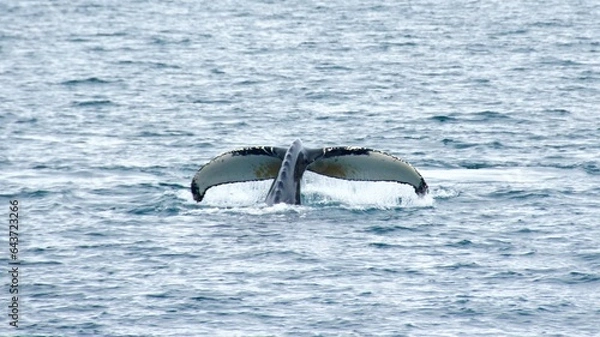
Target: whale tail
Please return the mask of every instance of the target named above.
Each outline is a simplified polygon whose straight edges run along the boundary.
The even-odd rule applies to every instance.
[[[306,170],[334,178],[357,181],[386,181],[395,182],[411,185],[419,196],[427,193],[428,187],[425,181],[418,171],[406,161],[380,151],[365,148],[351,147],[327,147],[320,149],[302,149],[304,163],[301,169],[294,175],[299,181]],[[291,157],[288,149],[280,147],[269,147],[263,146],[245,148],[224,153],[216,157],[199,169],[192,180],[191,189],[194,200],[200,202],[209,188],[220,185],[229,183],[275,179],[280,179],[278,175],[283,162]]]
[[[421,196],[426,194],[428,190],[428,186],[421,174],[409,163],[401,159],[383,152],[366,148],[352,147],[329,147],[322,150],[322,155],[316,158],[312,163],[308,165],[307,170],[323,175],[335,178],[357,181],[386,181],[407,184],[413,187],[416,193]]]
[[[240,182],[266,180],[276,178],[280,167],[286,152],[286,148],[272,147],[251,147],[230,151],[222,154],[216,157],[199,169],[192,180],[191,186],[191,190],[194,200],[198,202],[202,201],[207,190],[212,187],[224,184]]]

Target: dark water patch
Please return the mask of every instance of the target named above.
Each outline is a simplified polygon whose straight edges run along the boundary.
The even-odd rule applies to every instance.
[[[320,115],[315,117],[315,120],[320,121],[343,122],[348,120],[349,119],[345,116],[335,115],[336,116],[324,115]]]
[[[600,163],[595,161],[593,162],[585,162],[581,164],[580,164],[584,171],[589,174],[592,175],[600,175]]]
[[[522,228],[515,231],[514,232],[514,233],[521,234],[535,234],[542,233],[542,231],[538,229],[527,228],[526,226],[526,228]],[[532,254],[535,252],[529,252],[531,253],[526,253],[528,254]]]
[[[454,162],[452,161],[433,158],[432,158],[428,160],[427,161],[427,166],[430,168],[441,168],[448,169],[459,168],[460,166]]]
[[[463,76],[464,72],[457,66],[452,66],[454,67],[449,67],[439,71],[432,71],[424,72],[423,75],[433,79],[435,81],[440,80],[437,78],[459,78]],[[456,70],[451,70],[451,69],[455,69]]]
[[[37,118],[26,118],[22,119],[18,119],[14,122],[17,124],[35,124],[39,121],[38,120]]]
[[[89,37],[75,36],[76,37],[71,37],[67,38],[67,41],[77,43],[85,43],[93,41],[93,39]]]
[[[437,121],[442,123],[449,122],[455,122],[459,121],[456,117],[445,115],[438,115],[436,116],[430,117],[430,121],[431,120]]]
[[[70,86],[91,85],[98,85],[109,84],[112,82],[95,77],[89,77],[91,78],[80,79],[70,80],[64,81],[60,83],[61,85]]]
[[[599,252],[583,253],[577,254],[577,257],[587,263],[591,263],[593,267],[600,269],[600,250]]]
[[[78,101],[72,102],[72,105],[77,107],[90,108],[99,107],[116,106],[116,104],[110,100],[91,100],[87,101]]]
[[[553,18],[546,21],[538,21],[528,24],[529,26],[544,29],[556,27],[564,28],[568,28],[572,26],[572,23],[571,23],[567,21],[555,18]]]
[[[114,187],[109,187],[95,188],[89,191],[90,194],[94,196],[107,196],[111,197],[126,196],[131,196],[133,186],[125,186],[122,185]],[[140,188],[139,191],[143,191]]]
[[[44,199],[49,196],[57,193],[55,191],[45,190],[31,190],[27,189],[18,194],[12,195],[11,198],[16,198],[14,197],[29,199]]]
[[[451,243],[445,246],[448,246],[446,247],[463,248],[467,248],[471,246],[473,246],[473,242],[467,239],[464,239],[457,242]]]
[[[191,300],[199,302],[221,302],[224,300],[221,298],[206,296],[196,296],[190,298]],[[229,298],[227,299],[230,300],[234,300],[241,301],[241,299]]]
[[[131,166],[117,165],[108,163],[105,165],[92,167],[96,169],[103,171],[118,171],[114,173],[118,173],[123,174],[140,172],[143,173],[149,173],[161,176],[172,168],[165,166],[157,166],[159,165],[141,167],[137,166]],[[190,167],[198,169],[197,165],[193,163]]]
[[[369,243],[368,246],[371,247],[383,249],[396,248],[400,248],[403,246],[399,245],[390,244],[379,242],[375,242],[373,243]]]
[[[180,184],[172,183],[159,182],[158,185],[160,187],[169,187],[176,190],[185,189],[187,190],[189,187],[188,185],[184,185]]]
[[[450,138],[446,138],[441,141],[445,146],[449,146],[454,148],[457,149],[465,149],[473,147],[474,147],[480,144],[476,143],[466,143],[458,140],[448,139]]]
[[[101,53],[108,52],[110,49],[97,45],[96,46],[92,46],[87,48],[87,50],[92,52],[95,53]]]
[[[381,226],[377,225],[379,226],[373,226],[366,229],[366,232],[375,234],[379,234],[383,235],[394,232],[410,231],[409,232],[417,231],[417,228],[414,228],[397,225],[391,226]]]
[[[282,251],[267,251],[257,252],[249,254],[245,253],[244,256],[247,258],[258,258],[262,259],[266,258],[268,259],[273,258],[283,258],[281,257],[299,259],[307,258],[307,256],[301,253],[291,250],[284,250]],[[263,237],[270,237],[277,236],[279,235],[263,235]]]
[[[297,47],[299,49],[307,49],[312,50],[317,49],[319,48],[319,44],[316,42],[310,41],[306,41],[298,44]]]
[[[588,70],[584,70],[586,71],[582,71],[578,77],[576,78],[580,81],[596,81],[600,80],[600,71]]]
[[[545,57],[540,60],[540,64],[558,67],[566,67],[564,68],[573,67],[578,67],[583,65],[583,64],[576,61],[571,60],[567,59],[562,59],[555,57]]]
[[[182,67],[178,65],[161,62],[146,62],[151,68],[156,69],[182,69]]]
[[[0,120],[13,120],[19,118],[19,115],[15,113],[13,113],[9,111],[3,111],[2,115],[1,113],[0,116]],[[5,99],[5,98],[0,96],[0,99]]]
[[[465,307],[460,307],[457,312],[451,309],[450,310],[451,313],[457,314],[461,316],[479,316],[484,314],[484,312],[481,312],[473,308]]]
[[[194,136],[194,134],[190,132],[182,130],[170,130],[154,131],[156,130],[148,131],[144,130],[135,135],[135,137],[144,137],[148,138],[161,137],[190,137]]]
[[[497,33],[492,35],[494,37],[499,37],[517,35],[523,35],[528,34],[529,30],[527,29],[522,28],[518,29],[515,29],[503,31]]]
[[[482,267],[478,264],[474,262],[467,263],[459,262],[460,263],[456,263],[449,265],[442,266],[439,268],[447,270],[453,270],[451,271],[462,269],[478,269]]]
[[[537,200],[551,197],[553,191],[539,190],[526,190],[513,189],[509,190],[503,190],[495,191],[487,195],[490,197],[497,199],[511,199],[522,200],[533,199]]]
[[[171,298],[174,296],[166,292],[162,292],[164,293],[152,294],[146,294],[145,297],[149,299],[166,299]]]
[[[301,257],[294,259],[295,262],[309,265],[318,265],[318,264],[323,262],[323,260],[318,258],[310,257]]]
[[[513,67],[515,68],[511,68],[510,71],[513,71],[521,73],[528,71],[532,70],[531,69],[524,67]]]
[[[212,123],[213,128],[222,130],[224,135],[230,135],[231,129],[235,130],[235,128],[244,128],[250,126],[246,120],[237,120],[233,121],[229,121],[225,122],[223,121],[219,121]]]
[[[178,65],[155,61],[140,61],[126,60],[122,60],[115,63],[115,64],[119,65],[136,67],[139,66],[144,66],[153,69],[181,69],[182,67]]]
[[[197,260],[198,259],[203,257],[196,254],[190,253],[162,253],[156,255],[156,258],[160,258],[159,259],[164,261],[168,261],[176,259],[189,259],[189,261]]]
[[[227,73],[223,70],[218,68],[212,68],[211,70],[210,68],[210,73],[218,75],[222,75]]]
[[[30,286],[36,290],[38,290],[32,293],[34,293],[41,297],[43,295],[48,295],[52,293],[53,293],[58,297],[62,296],[59,294],[55,293],[55,290],[61,285],[50,283],[42,283],[35,281],[33,281]],[[44,292],[47,291],[47,293]]]
[[[64,265],[64,263],[59,261],[51,260],[53,261],[31,261],[23,260],[20,262],[24,265],[33,266],[47,266],[60,265]]]
[[[463,150],[473,148],[479,148],[483,150],[489,149],[496,150],[508,149],[509,147],[499,141],[491,141],[483,143],[484,142],[476,143],[470,143],[459,140],[449,139],[443,139],[442,142],[445,146],[449,146],[458,150]],[[506,167],[506,164],[502,165]]]
[[[565,277],[561,280],[568,284],[592,283],[600,283],[600,274],[596,274],[577,272],[571,272]]]
[[[192,103],[196,104],[200,104],[219,105],[228,105],[234,103],[234,101],[227,99],[195,99],[197,100],[193,100]]]
[[[130,208],[126,211],[128,214],[142,216],[146,215],[169,216],[174,216],[180,214],[180,212],[184,210],[183,206],[174,203],[173,205],[165,205],[161,204],[145,205],[136,206],[132,208]]]
[[[506,147],[499,141],[494,141],[486,143],[468,143],[463,141],[445,138],[441,141],[445,146],[449,146],[459,150],[468,149],[474,147],[489,148],[497,150],[498,149],[502,149]]]
[[[84,250],[86,249],[90,249],[94,250],[99,249],[110,249],[110,250],[122,248],[126,248],[129,244],[130,243],[98,243],[94,244],[85,244],[77,245],[76,248],[79,248]],[[108,233],[94,233],[96,234],[101,234],[99,235],[89,235],[97,238],[99,237],[112,238],[114,234]],[[99,239],[91,239],[90,237],[90,240],[101,240]],[[88,233],[84,234],[88,236]]]
[[[151,166],[135,168],[135,170],[140,172],[143,173],[153,174],[158,176],[162,176],[167,172],[173,168],[169,167],[163,166],[154,165],[156,166]],[[198,166],[199,165],[195,164],[194,165],[190,164],[192,168],[195,167],[191,172],[196,172],[194,171],[198,170]],[[131,170],[134,168],[131,168],[125,167],[125,170]]]
[[[69,328],[73,330],[77,330],[76,334],[80,336],[83,336],[90,333],[90,332],[95,333],[99,332],[103,325],[99,323],[93,322],[87,322],[85,323],[78,323],[80,324],[69,325]],[[60,331],[68,331],[67,326],[63,326]],[[79,310],[83,309],[81,307],[77,309]]]
[[[565,173],[567,177],[568,175],[567,170],[575,170],[579,169],[590,175],[600,175],[600,162],[593,161],[577,162],[569,162],[567,163],[563,162],[570,159],[568,157],[558,156],[549,156],[544,158],[543,157],[544,161],[539,163],[534,163],[528,166],[537,168],[542,167],[542,168],[561,169],[566,170]],[[568,147],[564,147],[564,149],[568,149]],[[563,149],[563,146],[558,148]]]
[[[336,96],[336,94],[334,93],[328,92],[310,91],[305,94],[305,98],[309,100],[324,100],[332,98]]]
[[[259,47],[251,46],[251,47],[241,50],[241,53],[245,55],[256,56],[261,56],[265,54],[270,54],[275,52],[275,49],[268,48],[264,47]]]
[[[463,162],[460,162],[458,166],[463,168],[470,169],[474,169],[474,170],[478,169],[482,169],[499,167],[499,164],[495,163],[485,162],[476,162],[467,161]]]
[[[566,275],[559,277],[555,276],[557,270],[542,270],[540,271],[532,271],[532,275],[539,275],[532,281],[538,283],[548,283],[553,284],[572,285],[581,284],[596,283],[600,283],[600,275],[598,274],[587,273],[577,272],[571,272]]]
[[[387,268],[370,267],[366,269],[370,272],[385,274],[398,274],[404,272],[402,271],[397,269]]]
[[[94,34],[93,36],[100,37],[123,37],[128,35],[129,34],[125,31],[116,31],[114,32],[99,32]]]
[[[47,251],[48,249],[49,248],[35,247],[34,248],[30,248],[28,251],[31,253],[43,253]]]
[[[562,116],[567,116],[571,115],[571,112],[569,110],[565,109],[558,108],[554,108],[552,109],[545,109],[541,112],[545,115]]]
[[[333,64],[323,64],[315,66],[315,69],[320,71],[333,72],[337,72],[335,71],[342,72],[349,72],[353,70],[354,69],[345,66]]]
[[[502,143],[499,141],[491,141],[493,142],[485,143],[484,146],[493,149],[498,150],[506,148],[506,146]]]
[[[266,83],[263,81],[259,80],[255,80],[245,79],[247,80],[243,80],[236,82],[234,82],[233,85],[248,86],[256,85]]]
[[[512,119],[511,117],[506,114],[501,113],[496,111],[486,110],[473,114],[474,118],[473,121],[486,122],[493,122],[506,121]]]
[[[494,251],[499,252],[503,254],[509,255],[511,253],[508,252],[514,251],[515,247],[512,241],[493,238],[485,240],[485,245]]]
[[[519,272],[513,271],[501,271],[503,272],[499,272],[492,274],[489,278],[490,280],[503,279],[511,279],[520,278],[524,276],[524,274]]]
[[[406,47],[416,47],[420,45],[416,42],[411,41],[407,41],[405,42],[383,42],[377,45],[378,48],[382,50],[387,51],[391,49],[398,49],[396,48],[402,49]]]
[[[491,83],[491,80],[484,78],[475,78],[471,80],[471,81],[475,83],[484,86],[482,85],[487,85],[487,84]]]
[[[192,40],[189,38],[175,39],[171,39],[159,36],[155,36],[150,38],[151,43],[154,44],[162,46],[168,45],[172,45],[189,44]]]
[[[85,233],[85,235],[95,237],[100,237],[107,236],[107,234],[106,233],[98,232],[88,232],[90,233]]]

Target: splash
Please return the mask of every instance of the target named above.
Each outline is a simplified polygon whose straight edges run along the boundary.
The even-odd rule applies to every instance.
[[[216,206],[220,207],[235,206],[241,207],[254,205],[262,203],[265,198],[271,183],[271,181],[254,181],[252,182],[236,183],[217,186],[210,189],[206,194],[202,202],[202,204],[210,206]]]
[[[433,206],[435,195],[430,194],[423,197],[417,196],[412,187],[392,182],[382,182],[348,181],[326,177],[312,173],[307,172],[302,182],[302,206],[292,205],[277,205],[269,207],[261,207],[270,185],[271,181],[261,181],[229,184],[214,187],[207,192],[202,204],[208,207],[215,208],[230,207],[252,209],[261,212],[272,212],[276,213],[293,209],[320,207],[335,207],[355,209],[367,209],[374,208],[378,209],[401,208],[420,208]]]

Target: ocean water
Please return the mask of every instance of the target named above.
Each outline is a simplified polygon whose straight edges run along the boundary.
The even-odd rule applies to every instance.
[[[0,199],[3,219],[0,336],[600,336],[600,4],[596,1],[423,1],[154,1],[31,0],[0,2]],[[410,161],[430,184],[430,195],[418,199],[410,188],[391,183],[348,182],[306,174],[302,206],[263,205],[269,181],[220,186],[209,190],[203,203],[195,204],[188,187],[197,169],[216,155],[235,148],[257,145],[286,146],[299,137],[309,147],[348,145],[380,149]],[[9,200],[19,201],[19,329],[9,326]]]

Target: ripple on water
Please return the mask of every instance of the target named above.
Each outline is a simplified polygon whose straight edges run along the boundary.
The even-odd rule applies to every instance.
[[[72,87],[76,86],[91,85],[98,85],[109,84],[113,82],[107,80],[101,79],[97,77],[88,77],[90,78],[79,79],[67,80],[60,83],[62,85]]]

